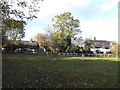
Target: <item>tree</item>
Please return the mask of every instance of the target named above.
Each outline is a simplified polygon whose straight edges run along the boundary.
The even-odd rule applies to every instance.
[[[81,33],[81,30],[79,29],[80,23],[78,19],[74,19],[70,12],[65,12],[65,13],[55,16],[52,20],[52,25],[51,27],[52,31],[51,29],[50,39],[51,43],[50,44],[51,48],[55,48],[53,49],[59,52],[68,52],[69,48],[70,50],[70,45],[72,45],[71,43],[71,39],[76,37],[74,36]]]
[[[84,42],[85,51],[88,51],[89,53],[90,49],[90,48],[94,47],[94,43],[93,40],[92,40],[88,38],[86,38],[86,40]]]
[[[113,53],[117,54],[118,52],[118,44],[114,41],[110,42],[112,43],[112,47],[110,47],[110,51]]]
[[[44,47],[46,43],[47,35],[40,33],[39,33],[34,36],[40,47]]]
[[[7,19],[9,20],[3,20],[3,24],[2,28],[1,32],[2,30],[2,46],[4,47],[5,46],[9,43],[10,44],[11,43],[12,44],[16,44],[17,45],[20,40],[25,36],[25,29],[24,28],[26,24],[24,21],[15,20],[11,19]]]
[[[9,20],[4,20],[3,24],[4,22],[4,25],[2,31],[2,46],[7,48],[7,50],[14,50],[15,48],[19,43],[24,36],[25,35],[25,31],[24,27],[26,23],[23,21]]]
[[[2,35],[2,41],[3,45],[4,45],[8,44],[8,40],[8,38],[10,42],[9,43],[13,43],[12,44],[16,43],[16,40],[23,38],[25,33],[23,28],[24,28],[25,23],[25,19],[27,20],[31,20],[35,18],[37,18],[36,13],[39,12],[39,7],[38,5],[39,1],[44,1],[42,0],[29,0],[29,4],[27,0],[16,0],[14,3],[13,0],[0,0],[0,35]],[[28,12],[24,11],[27,10],[28,10]]]
[[[31,20],[35,18],[37,18],[36,15],[37,12],[39,12],[39,7],[40,9],[39,5],[38,7],[39,1],[44,1],[42,0],[29,0],[29,2],[28,4],[28,0],[17,0],[13,2],[13,0],[1,0],[0,3],[0,11],[1,15],[0,19],[16,19],[14,18],[23,19],[31,19]],[[26,10],[28,10],[27,14],[26,12],[25,9]]]
[[[4,37],[5,35],[9,41],[10,40],[12,43],[17,44],[17,40],[21,40],[21,38],[23,38],[25,34],[25,31],[24,26],[27,24],[23,21],[10,20],[6,20],[2,23],[4,23],[3,30],[2,32],[4,33],[2,33]]]
[[[80,49],[75,45],[70,45],[70,49],[67,51],[73,53],[78,53],[78,49]]]

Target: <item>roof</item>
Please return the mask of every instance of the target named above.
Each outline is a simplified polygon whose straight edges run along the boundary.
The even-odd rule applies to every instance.
[[[19,46],[19,47],[30,48],[37,48],[38,47],[38,43],[35,41],[22,41]]]
[[[31,46],[36,45],[37,45],[37,42],[33,41],[32,42],[30,41],[22,41],[21,44],[28,45],[33,45]]]
[[[95,40],[93,41],[95,46],[95,47],[108,48],[112,47],[111,46],[111,45],[110,41],[102,40]]]

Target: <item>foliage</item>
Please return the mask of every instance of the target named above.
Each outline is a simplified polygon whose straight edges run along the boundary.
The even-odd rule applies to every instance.
[[[112,53],[113,53],[117,54],[118,52],[118,44],[116,42],[112,41],[111,44],[112,42],[112,47],[110,47],[111,54]]]
[[[84,46],[86,51],[90,51],[90,48],[94,47],[94,43],[93,40],[89,39],[91,38],[86,38],[86,40],[84,42]]]
[[[13,2],[13,0],[0,0],[0,33],[2,33],[2,41],[3,47],[7,45],[8,43],[11,47],[12,44],[17,44],[19,43],[15,41],[19,40],[24,37],[25,32],[23,31],[25,30],[24,28],[25,22],[23,21],[27,20],[31,20],[38,17],[36,17],[37,14],[35,13],[39,12],[39,8],[38,4],[40,0],[29,0],[29,2],[28,4],[28,0],[17,0]],[[27,9],[28,11],[28,12],[26,11]]]
[[[72,44],[71,46],[70,44],[70,47],[68,51],[69,52],[74,53],[78,53],[79,51],[79,47],[76,46]]]
[[[80,24],[79,26],[80,23],[78,19],[74,19],[70,12],[65,12],[65,13],[55,16],[52,20],[52,26],[51,26],[52,28],[50,36],[50,47],[51,47],[53,51],[62,52],[68,52],[69,49],[71,44],[71,39],[73,38],[74,40],[75,35],[80,34],[81,32],[81,30],[79,28]]]
[[[47,35],[40,33],[39,33],[34,36],[40,47],[44,47],[46,45],[46,41],[48,37]]]
[[[4,25],[2,31],[2,35],[3,39],[2,37],[3,41],[2,39],[3,43],[3,46],[7,44],[8,44],[9,41],[9,45],[11,43],[12,44],[18,44],[18,40],[19,41],[23,38],[25,34],[25,30],[24,27],[26,23],[23,21],[9,20],[4,20],[3,24],[4,22]]]
[[[23,19],[28,19],[33,20],[31,19],[37,18],[36,15],[37,12],[39,12],[39,8],[40,8],[38,5],[38,4],[40,0],[33,0],[29,0],[29,4],[27,0],[17,0],[13,2],[12,0],[7,1],[9,0],[1,0],[0,3],[0,7],[1,19],[16,19],[14,18]],[[28,14],[26,11],[24,10],[28,10]],[[42,1],[44,0],[41,0]]]
[[[2,28],[2,47],[4,47],[6,51],[11,51],[11,52],[15,50],[18,46],[21,40],[24,36],[25,35],[25,31],[24,27],[26,23],[24,21],[10,20],[4,20],[3,24],[4,22],[4,26]]]

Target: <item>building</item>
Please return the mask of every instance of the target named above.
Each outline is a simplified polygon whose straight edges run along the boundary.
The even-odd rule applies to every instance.
[[[110,52],[110,48],[112,47],[112,43],[110,41],[104,40],[96,40],[96,37],[94,37],[93,44],[94,42],[94,47],[92,48],[91,49],[92,52],[95,53],[102,53],[106,54],[106,53]]]
[[[27,52],[36,53],[39,48],[39,46],[37,42],[32,40],[32,39],[29,41],[21,41],[21,42],[16,50],[16,52]]]

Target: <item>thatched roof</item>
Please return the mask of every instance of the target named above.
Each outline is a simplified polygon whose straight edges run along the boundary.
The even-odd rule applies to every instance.
[[[110,48],[111,46],[111,45],[110,41],[102,40],[94,40],[94,46],[97,47],[106,48]]]
[[[22,41],[19,46],[21,48],[38,48],[38,43],[34,41]]]

